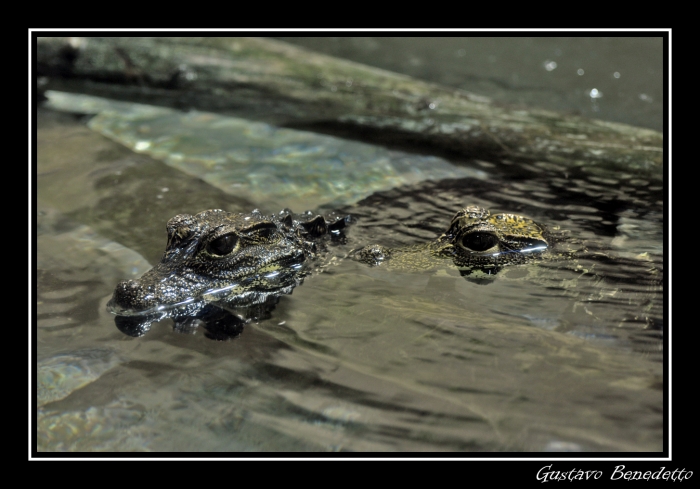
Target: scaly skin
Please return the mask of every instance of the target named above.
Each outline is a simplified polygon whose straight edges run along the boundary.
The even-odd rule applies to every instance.
[[[341,231],[347,222],[346,218],[330,217],[327,221],[323,216],[296,215],[286,210],[277,215],[265,216],[256,211],[249,214],[234,214],[219,210],[208,210],[195,215],[177,215],[167,223],[168,242],[161,262],[137,280],[122,281],[117,286],[108,307],[110,312],[123,316],[163,315],[175,309],[182,313],[196,312],[202,303],[213,303],[226,308],[246,307],[264,303],[272,296],[290,293],[311,269],[310,263],[323,254],[329,241],[342,238]]]
[[[445,258],[450,258],[463,274],[475,277],[495,274],[505,265],[521,263],[540,256],[549,248],[549,237],[544,227],[528,218],[512,214],[503,214],[491,215],[489,211],[476,206],[470,206],[458,212],[452,219],[448,230],[432,243],[397,249],[386,248],[379,245],[368,246],[356,252],[355,256],[358,260],[374,266],[386,263],[387,268],[402,270],[421,270],[433,268]]]
[[[281,294],[290,294],[313,269],[321,264],[330,242],[344,241],[343,230],[350,221],[350,216],[297,214],[285,209],[277,215],[265,216],[256,210],[249,214],[234,214],[219,210],[208,210],[195,215],[177,215],[167,222],[168,241],[165,252],[159,264],[138,279],[119,282],[107,307],[109,311],[117,315],[116,323],[120,330],[135,337],[144,334],[153,322],[169,317],[175,319],[175,328],[187,332],[198,326],[198,321],[216,325],[216,339],[237,335],[248,320],[266,318]],[[391,269],[418,270],[435,267],[436,261],[451,259],[464,275],[474,276],[493,275],[504,265],[523,262],[542,255],[549,245],[546,231],[542,226],[527,218],[511,214],[490,215],[490,211],[474,206],[459,211],[453,218],[447,231],[431,243],[391,250],[378,245],[368,246],[350,254],[353,258],[371,265],[383,264]],[[227,311],[238,319],[230,320],[221,310]]]

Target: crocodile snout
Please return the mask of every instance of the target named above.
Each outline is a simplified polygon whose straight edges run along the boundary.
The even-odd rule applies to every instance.
[[[137,280],[125,280],[118,283],[114,291],[112,298],[107,305],[110,311],[117,314],[123,314],[144,311],[155,306],[157,301],[153,293],[148,291],[148,287],[144,288],[143,284]]]

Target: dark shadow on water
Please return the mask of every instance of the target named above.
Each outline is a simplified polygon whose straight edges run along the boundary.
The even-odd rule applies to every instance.
[[[245,319],[226,310],[212,305],[206,305],[197,314],[171,317],[173,321],[173,331],[184,334],[193,334],[200,328],[204,328],[204,334],[207,338],[219,341],[225,341],[239,337],[242,333],[245,325],[250,322],[252,318]],[[121,332],[129,336],[136,337],[142,336],[149,332],[153,323],[163,319],[156,315],[147,316],[115,316],[115,325]]]

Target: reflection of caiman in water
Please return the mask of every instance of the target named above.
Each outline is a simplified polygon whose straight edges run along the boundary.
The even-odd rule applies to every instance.
[[[210,338],[224,339],[239,335],[245,322],[268,318],[280,295],[289,294],[310,272],[321,267],[330,247],[345,242],[344,230],[352,218],[342,215],[293,214],[288,209],[269,217],[255,211],[249,214],[234,214],[219,210],[210,210],[194,215],[177,215],[167,223],[168,241],[165,253],[159,264],[138,279],[119,282],[108,306],[109,311],[117,315],[116,324],[126,334],[140,336],[149,330],[152,322],[172,317],[177,331],[188,332],[202,325]],[[472,206],[459,211],[452,219],[448,229],[436,239],[426,244],[400,248],[389,248],[378,245],[366,246],[350,254],[353,258],[371,265],[379,265],[386,261],[391,268],[427,269],[437,260],[450,258],[463,276],[478,278],[494,274],[505,265],[522,263],[541,256],[548,248],[549,237],[544,227],[527,218],[511,214],[491,215],[488,210]]]

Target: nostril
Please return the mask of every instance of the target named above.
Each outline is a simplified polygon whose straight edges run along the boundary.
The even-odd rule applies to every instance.
[[[144,309],[150,306],[148,299],[150,298],[143,286],[138,280],[125,280],[118,283],[115,288],[112,298],[109,304],[112,309],[116,307],[120,309],[132,310],[139,310]]]
[[[113,297],[113,301],[121,305],[123,305],[133,293],[134,287],[134,281],[129,280],[127,281],[122,281],[117,284],[114,291]]]
[[[119,291],[121,294],[125,294],[129,295],[134,293],[140,289],[140,285],[137,281],[133,280],[126,280],[118,283],[115,291]]]

